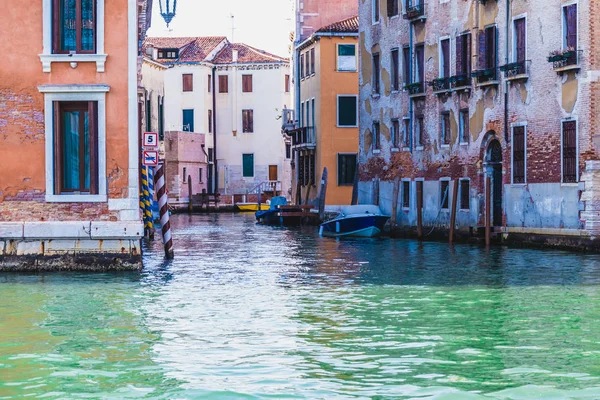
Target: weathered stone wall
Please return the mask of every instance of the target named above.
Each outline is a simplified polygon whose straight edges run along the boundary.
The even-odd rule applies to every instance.
[[[391,192],[384,183],[399,177],[412,180],[411,209],[399,212],[398,223],[414,225],[416,201],[414,179],[425,179],[424,224],[439,214],[440,178],[470,178],[470,210],[458,212],[458,225],[469,226],[483,224],[486,153],[490,140],[497,139],[502,146],[503,222],[504,226],[551,228],[585,228],[585,220],[579,213],[590,208],[579,199],[591,187],[577,183],[561,184],[561,124],[563,120],[577,120],[579,176],[586,170],[586,160],[597,160],[599,99],[597,40],[599,3],[586,0],[578,2],[578,46],[581,51],[580,69],[558,74],[546,58],[550,52],[562,47],[562,6],[567,3],[561,0],[541,1],[511,0],[510,24],[507,37],[505,1],[488,1],[484,4],[476,0],[453,2],[425,2],[425,21],[409,22],[401,16],[387,17],[387,1],[380,1],[380,23],[372,24],[371,0],[360,0],[361,107],[360,112],[360,156],[361,202],[367,202],[374,198],[372,180],[381,180],[380,195],[388,191],[391,204]],[[529,78],[525,81],[507,82],[500,71],[497,84],[479,86],[474,78],[471,91],[453,91],[439,96],[426,84],[426,97],[411,97],[405,89],[394,93],[391,88],[391,49],[400,49],[400,80],[404,81],[402,51],[403,45],[425,43],[425,82],[439,78],[439,44],[442,37],[451,37],[450,53],[451,75],[456,75],[455,47],[457,34],[471,32],[472,71],[477,69],[478,31],[494,23],[498,29],[498,66],[512,62],[512,19],[521,15],[527,16],[527,58],[530,62]],[[423,146],[392,150],[390,130],[391,118],[414,118],[418,113],[424,116]],[[526,184],[512,185],[512,170],[511,128],[512,124],[527,124],[526,157]],[[372,95],[372,55],[379,51],[381,59],[381,95]],[[459,144],[459,110],[469,109],[469,143]],[[451,140],[449,145],[441,145],[441,112],[450,112]],[[372,121],[381,123],[381,153],[373,154]],[[508,125],[504,121],[504,94],[508,92]],[[507,40],[511,48],[507,56],[506,47]]]

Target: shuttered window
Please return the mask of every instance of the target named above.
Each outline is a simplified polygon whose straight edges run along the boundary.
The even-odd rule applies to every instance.
[[[403,181],[402,194],[402,207],[405,208],[409,208],[410,206],[410,181]]]
[[[290,92],[290,75],[286,74],[285,76],[284,85],[284,89],[286,93]]]
[[[440,70],[440,78],[448,78],[450,75],[450,39],[445,39],[441,41],[441,60],[442,64]]]
[[[392,89],[396,91],[400,90],[399,89],[399,84],[400,80],[399,73],[399,53],[398,49],[394,49],[391,51],[392,73]]]
[[[565,36],[563,44],[563,48],[571,48],[577,50],[578,46],[577,29],[577,4],[573,4],[563,8],[564,18],[563,16],[563,21],[564,26],[563,31]],[[567,65],[572,65],[577,63],[577,53],[575,52],[567,61]]]
[[[478,68],[482,70],[496,68],[497,62],[497,28],[494,26],[490,26],[481,31],[480,30],[478,41],[478,49],[479,53],[478,60]]]
[[[415,46],[415,60],[416,64],[415,69],[416,73],[415,78],[415,82],[424,82],[424,44],[420,44]]]
[[[565,121],[562,125],[562,183],[573,183],[578,181],[577,170],[578,155],[577,152],[577,129],[575,121]]]
[[[193,74],[184,74],[182,75],[183,85],[183,92],[192,92],[193,90]]]
[[[228,76],[226,75],[220,75],[219,78],[219,93],[228,93]]]
[[[254,175],[254,154],[243,154],[242,157],[243,167],[242,165],[243,173],[243,177],[253,177]]]
[[[521,184],[526,183],[526,130],[525,126],[517,126],[513,128],[513,133],[512,154],[513,158],[512,175],[512,182],[515,184]]]
[[[243,128],[243,132],[246,133],[251,133],[254,131],[253,128],[253,110],[242,110]]]
[[[515,43],[515,49],[514,62],[521,62],[525,61],[526,55],[526,18],[521,18],[514,21]]]
[[[387,14],[389,17],[396,16],[399,14],[399,0],[387,0]]]
[[[378,94],[380,93],[380,56],[378,53],[374,53],[372,57],[373,66],[372,85],[373,90],[372,88],[373,93]]]
[[[462,179],[464,180],[460,180],[460,204],[459,208],[462,210],[466,210],[470,209],[470,181],[467,179]]]
[[[411,82],[410,71],[410,64],[411,60],[410,57],[410,48],[406,46],[404,47],[403,48],[403,66],[404,84],[408,84]]]
[[[305,54],[305,76],[308,77],[309,77],[311,73],[310,70],[310,52],[307,51]]]
[[[246,93],[254,91],[253,90],[253,84],[252,75],[242,75],[242,92]]]
[[[456,38],[456,75],[470,75],[471,71],[471,33],[461,35]]]

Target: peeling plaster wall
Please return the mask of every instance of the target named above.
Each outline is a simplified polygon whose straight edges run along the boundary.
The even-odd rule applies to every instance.
[[[413,44],[425,43],[425,82],[439,78],[439,38],[450,35],[451,75],[456,75],[456,36],[467,30],[472,34],[472,71],[477,69],[478,31],[494,23],[498,28],[498,66],[512,61],[512,25],[507,39],[505,2],[468,0],[457,2],[426,2],[426,21],[410,23],[401,17],[387,17],[386,2],[382,0],[381,23],[371,24],[371,1],[360,1],[360,47],[362,71],[360,75],[360,156],[361,203],[372,201],[373,179],[380,180],[380,207],[391,210],[391,192],[388,184],[398,177],[411,179],[413,188],[415,178],[424,178],[424,223],[433,223],[432,216],[439,211],[439,179],[445,177],[453,179],[470,178],[470,211],[459,211],[457,218],[459,226],[474,226],[483,223],[485,169],[484,154],[493,131],[502,148],[503,224],[507,226],[546,228],[586,228],[581,212],[592,207],[591,202],[580,201],[586,191],[592,190],[589,185],[561,184],[561,128],[563,120],[576,120],[578,125],[579,167],[580,179],[586,168],[586,161],[598,159],[596,147],[600,145],[599,103],[600,95],[600,62],[593,34],[600,34],[600,22],[588,17],[600,12],[600,3],[584,0],[578,1],[579,36],[578,43],[583,52],[580,71],[558,74],[546,59],[548,53],[562,47],[562,0],[511,0],[511,17],[527,15],[527,59],[531,61],[528,80],[506,84],[500,71],[499,84],[479,87],[474,78],[471,92],[455,92],[438,96],[426,85],[426,98],[411,99],[406,91],[391,94],[386,88],[391,65],[391,50],[409,44],[409,29],[413,28]],[[414,108],[413,117],[421,113],[424,117],[423,147],[413,145],[411,151],[393,150],[385,127],[391,126],[391,119],[409,117],[409,105],[412,100]],[[512,185],[512,171],[511,126],[517,123],[527,124],[527,145],[526,185]],[[372,49],[378,49],[381,55],[382,88],[380,96],[372,96]],[[459,110],[469,109],[469,144],[459,144]],[[451,145],[440,146],[441,112],[449,112],[451,121]],[[415,201],[407,211],[398,206],[398,224],[415,225]],[[381,153],[372,154],[372,121],[379,121],[381,125]],[[508,90],[508,136],[505,135],[504,99]],[[400,64],[400,80],[404,82],[402,58]],[[511,44],[508,56],[505,51],[507,41]],[[436,224],[444,220],[440,215]]]

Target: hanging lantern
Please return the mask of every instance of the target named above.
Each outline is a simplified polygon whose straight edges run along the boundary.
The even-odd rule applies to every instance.
[[[160,13],[163,18],[165,21],[168,28],[170,23],[175,16],[176,14],[176,10],[177,0],[159,0]],[[171,7],[171,1],[172,3],[172,10]],[[163,3],[167,3],[165,4],[163,6]]]

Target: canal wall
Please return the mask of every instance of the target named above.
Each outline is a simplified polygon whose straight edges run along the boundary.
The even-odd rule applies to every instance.
[[[0,271],[84,270],[89,271],[124,270],[138,270],[142,268],[140,242],[143,226],[139,223],[120,223],[97,221],[86,222],[78,221],[66,221],[60,222],[52,221],[50,222],[0,222]]]

